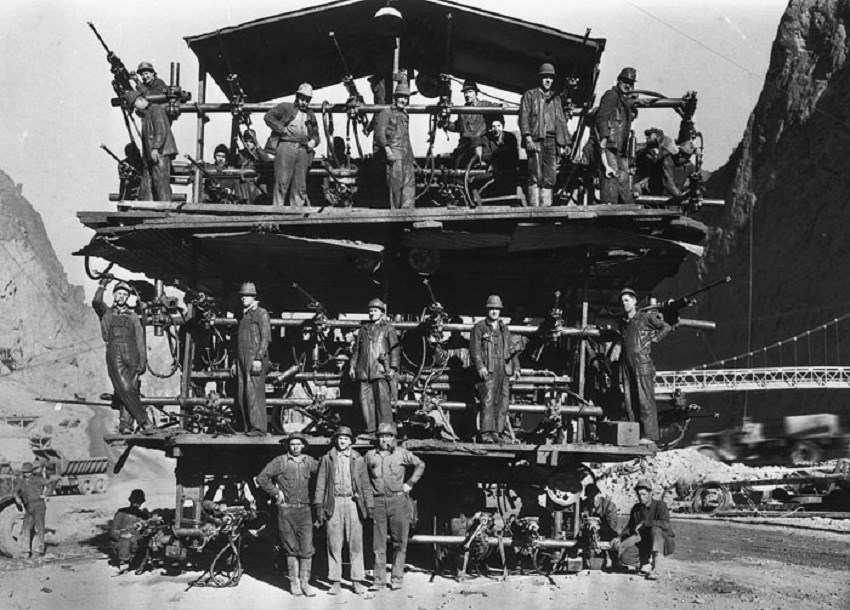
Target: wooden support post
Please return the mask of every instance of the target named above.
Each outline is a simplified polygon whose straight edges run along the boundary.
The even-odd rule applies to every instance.
[[[588,325],[589,293],[590,252],[588,248],[586,252],[586,257],[583,276],[581,322],[580,327],[584,328]],[[585,398],[585,385],[586,363],[587,339],[581,338],[579,342],[579,352],[578,393],[581,398]],[[584,438],[584,422],[582,418],[577,421],[576,436],[575,441],[579,443],[583,442]]]
[[[204,147],[204,134],[205,130],[204,115],[199,112],[197,117],[196,128],[197,132],[196,141],[195,158],[201,163],[203,163]],[[195,168],[194,175],[192,201],[195,203],[201,203],[203,199],[203,178],[200,170]],[[202,104],[206,102],[206,85],[207,73],[203,67],[199,65],[198,86],[197,103]]]

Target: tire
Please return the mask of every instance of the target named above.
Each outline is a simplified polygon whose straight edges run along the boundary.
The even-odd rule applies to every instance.
[[[822,456],[822,448],[815,443],[808,441],[797,441],[793,447],[789,456],[791,464],[795,466],[805,464],[821,462]]]
[[[105,493],[106,489],[107,489],[108,483],[106,478],[100,478],[96,480],[94,488],[94,493],[100,494]]]
[[[14,502],[12,502],[0,508],[0,553],[12,557],[19,557],[24,551],[23,546],[20,542],[24,513],[18,510]]]
[[[77,485],[80,494],[89,495],[93,493],[94,487],[90,479],[85,479]]]

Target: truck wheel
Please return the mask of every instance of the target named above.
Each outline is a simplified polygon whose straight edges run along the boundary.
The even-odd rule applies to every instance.
[[[106,492],[107,486],[107,480],[104,478],[98,478],[95,484],[94,493],[101,494]]]
[[[78,484],[78,489],[81,494],[85,495],[89,495],[93,493],[93,486],[91,480],[86,479]]]
[[[24,551],[23,546],[20,540],[22,532],[23,518],[24,513],[18,510],[14,503],[10,503],[0,508],[0,553],[4,554],[10,557],[19,557]]]
[[[793,447],[789,457],[792,465],[800,465],[810,463],[816,463],[821,461],[822,455],[822,449],[816,444],[809,441],[798,441]]]

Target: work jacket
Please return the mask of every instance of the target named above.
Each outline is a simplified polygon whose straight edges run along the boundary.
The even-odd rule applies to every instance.
[[[136,85],[136,90],[140,92],[143,96],[154,95],[166,95],[167,91],[167,85],[161,78],[155,77],[149,84],[139,81]]]
[[[604,93],[595,115],[596,134],[600,141],[607,137],[607,148],[616,152],[621,155],[628,155],[628,143],[632,122],[637,115],[637,111],[628,100],[627,96],[622,94],[616,86]]]
[[[116,542],[123,536],[128,537],[137,537],[140,533],[135,525],[148,519],[149,515],[148,511],[139,507],[128,506],[118,510],[115,514],[112,521],[110,529],[110,538]]]
[[[631,509],[629,521],[624,534],[629,535],[638,534],[643,527],[657,527],[662,531],[664,538],[664,555],[670,555],[675,549],[675,534],[673,530],[668,507],[664,501],[652,499],[648,506],[638,502]]]
[[[388,109],[381,110],[376,120],[375,138],[380,150],[384,151],[388,147],[395,153],[403,153],[412,152],[409,136],[409,115],[405,109],[400,109],[394,105]]]
[[[595,500],[594,504],[589,510],[589,515],[600,518],[600,539],[607,541],[611,540],[619,535],[619,527],[617,507],[611,498],[604,496],[598,496]]]
[[[171,123],[163,106],[159,104],[152,103],[145,109],[142,124],[142,130],[143,152],[145,160],[151,161],[151,150],[157,150],[162,156],[175,156],[178,152],[173,134],[170,127]]]
[[[132,347],[131,354],[137,355],[139,364],[143,369],[147,362],[146,340],[144,331],[138,314],[130,307],[107,306],[103,299],[105,287],[99,286],[93,298],[92,305],[99,317],[102,336],[108,347],[124,346]]]
[[[518,144],[515,134],[503,130],[501,140],[497,139],[494,135],[488,134],[482,141],[483,152],[484,160],[491,163],[496,174],[512,174],[516,172],[519,160]]]
[[[447,125],[447,130],[459,133],[461,138],[466,138],[470,139],[483,137],[487,130],[487,123],[485,115],[481,114],[461,114],[455,121],[451,122]],[[497,105],[491,102],[481,100],[477,100],[475,103],[467,106],[480,107],[496,107]]]
[[[366,455],[365,459],[374,496],[397,495],[403,493],[403,486],[405,482],[412,488],[421,478],[425,469],[425,463],[410,451],[402,447],[396,447],[392,451],[384,452],[377,448],[369,451]],[[405,481],[406,467],[414,468],[413,472],[409,479]]]
[[[567,146],[570,142],[566,119],[563,109],[560,96],[553,93],[548,96],[538,87],[525,92],[521,99],[519,117],[519,126],[523,147],[525,147],[525,136],[531,136],[532,140],[537,141],[543,140],[547,137],[544,114],[548,112],[550,124],[554,130],[557,146]]]
[[[268,355],[268,349],[271,339],[271,330],[269,314],[264,308],[256,306],[243,313],[242,317],[239,321],[237,334],[238,350],[243,356],[247,356],[246,360],[265,360]]]
[[[510,330],[502,320],[498,320],[495,332],[488,320],[484,319],[474,325],[470,334],[470,356],[476,371],[485,368],[489,373],[503,372],[508,375],[512,375],[514,369],[512,361],[512,342]]]
[[[20,498],[21,502],[27,510],[46,502],[43,496],[47,496],[47,480],[40,475],[34,474],[28,479],[22,477],[17,484],[15,490],[16,495]]]
[[[369,381],[384,378],[391,374],[392,369],[398,370],[400,361],[400,346],[397,332],[390,322],[385,318],[376,322],[367,322],[361,326],[356,337],[352,351],[351,363],[354,368],[355,379],[359,381]]]
[[[663,317],[656,309],[646,311],[639,311],[631,318],[622,318],[620,329],[622,340],[622,349],[621,360],[626,362],[635,369],[637,373],[646,374],[655,373],[651,358],[652,344],[660,341],[672,331],[672,327],[664,321]]]
[[[319,465],[313,501],[317,517],[323,520],[329,519],[333,516],[335,508],[335,474],[337,466],[338,454],[338,448],[334,447],[323,456]],[[353,500],[357,505],[362,519],[371,515],[374,507],[374,496],[363,457],[355,449],[350,449],[351,455],[350,461],[352,494]]]
[[[318,461],[312,457],[304,454],[297,459],[286,454],[274,458],[260,473],[257,477],[257,482],[262,489],[272,496],[276,496],[278,491],[282,491],[287,505],[310,505],[310,492],[315,482],[315,476],[318,470]]]
[[[289,141],[284,136],[286,128],[295,117],[299,111],[292,102],[282,102],[267,112],[264,116],[265,123],[273,131],[264,147],[267,152],[274,154],[280,141]],[[312,110],[308,109],[300,112],[306,114],[305,121],[307,129],[307,137],[305,141],[300,143],[305,144],[309,141],[313,141],[314,147],[321,143],[317,120]]]

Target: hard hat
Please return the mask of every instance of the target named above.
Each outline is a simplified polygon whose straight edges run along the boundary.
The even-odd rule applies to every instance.
[[[148,71],[151,72],[155,72],[154,68],[150,62],[142,61],[138,66],[136,72],[140,73]]]
[[[299,440],[306,445],[307,441],[306,437],[299,431],[294,431],[289,434],[287,438],[287,444],[294,440]]]
[[[396,425],[391,422],[383,422],[378,425],[376,434],[377,436],[388,435],[395,437],[397,436],[397,432]]]
[[[467,90],[473,90],[477,92],[479,91],[478,85],[475,81],[470,79],[466,79],[462,85],[461,91],[463,92]]]
[[[307,82],[300,84],[297,90],[296,94],[304,97],[311,98],[313,97],[313,88],[311,84]]]
[[[403,96],[410,97],[410,91],[409,87],[407,83],[402,82],[396,86],[394,93],[394,97]]]
[[[214,151],[214,155],[221,153],[219,152],[226,154],[224,155],[229,155],[229,150],[228,146],[222,143],[217,146],[216,147]]]
[[[632,83],[636,82],[636,69],[632,67],[624,67],[621,71],[618,76],[618,80],[628,81]]]
[[[660,138],[664,138],[664,131],[656,127],[652,127],[650,128],[645,130],[644,134],[648,137],[652,134],[657,134]]]
[[[552,77],[556,76],[556,72],[553,64],[546,62],[548,63],[543,63],[540,67],[538,71],[538,76],[552,76]]]
[[[621,298],[625,295],[629,295],[637,299],[637,294],[632,288],[628,287],[627,287],[625,288],[624,288],[620,291],[619,296]]]
[[[120,290],[127,292],[128,296],[133,293],[133,289],[128,283],[124,281],[120,281],[113,289],[113,294]]]
[[[369,302],[366,309],[376,308],[380,309],[386,313],[386,304],[379,298],[372,298]]]
[[[246,282],[241,285],[239,292],[239,296],[257,296],[257,290],[255,284],[251,282]]]
[[[129,497],[129,502],[132,504],[137,503],[135,504],[140,504],[146,502],[146,497],[144,491],[141,489],[133,489]]]
[[[124,99],[128,105],[133,105],[138,98],[142,96],[141,92],[133,90],[127,91],[124,95]]]
[[[335,431],[333,435],[334,438],[341,436],[347,436],[351,439],[355,438],[352,431],[348,426],[339,426]]]
[[[30,462],[23,462],[21,472],[24,473],[31,473],[34,471],[34,467],[32,463]]]
[[[489,296],[486,302],[485,309],[502,309],[503,305],[502,301],[499,295],[494,294]]]
[[[645,489],[651,492],[653,488],[649,480],[647,479],[640,479],[636,485],[634,490]]]

